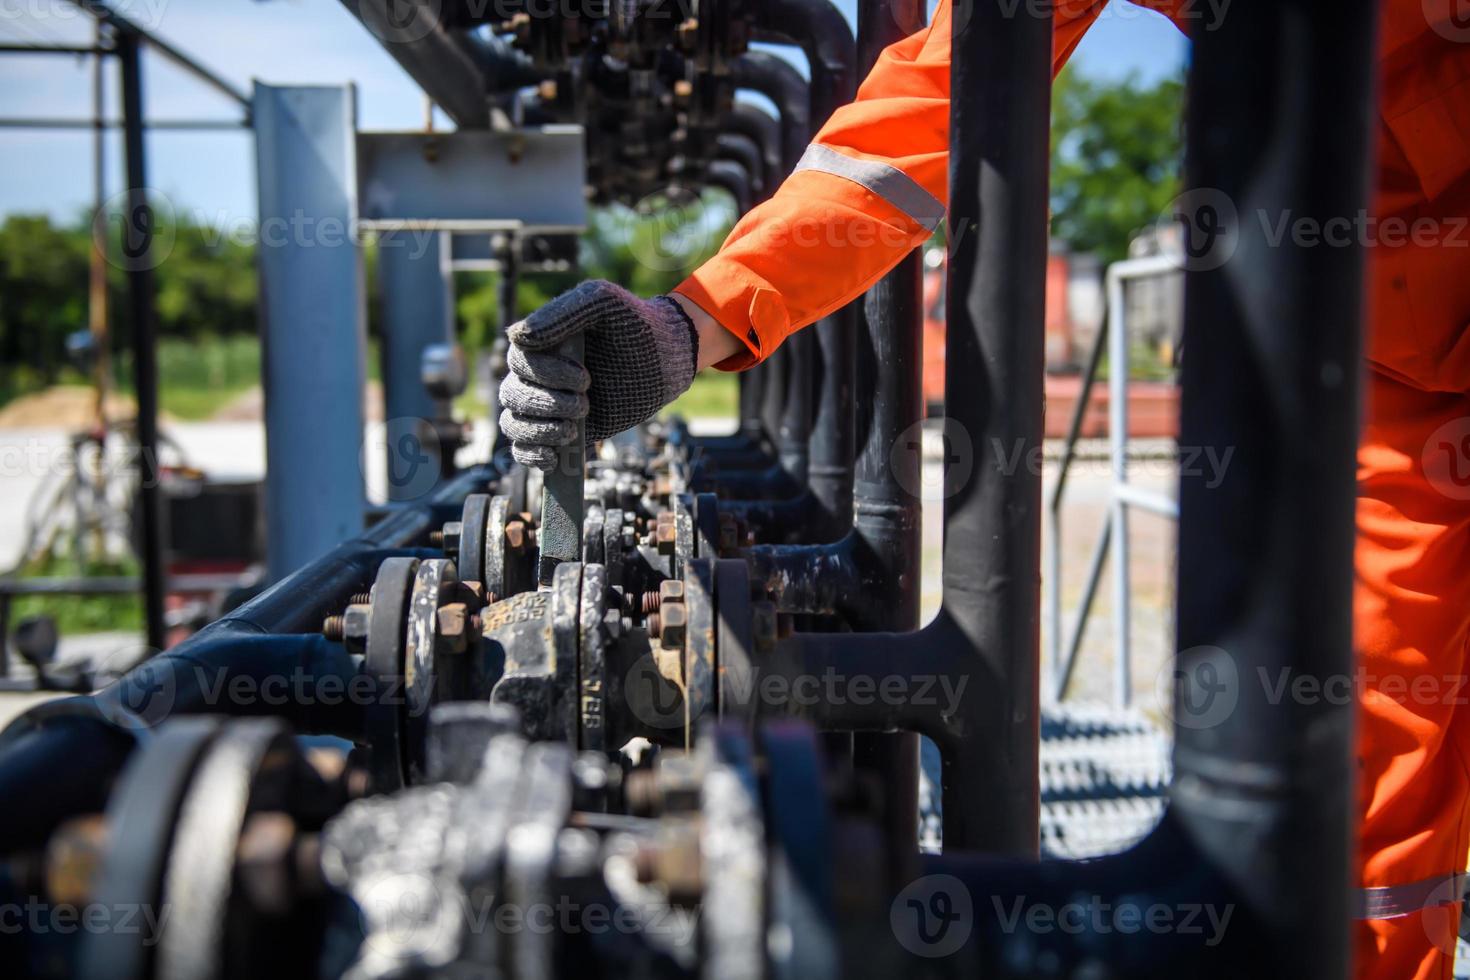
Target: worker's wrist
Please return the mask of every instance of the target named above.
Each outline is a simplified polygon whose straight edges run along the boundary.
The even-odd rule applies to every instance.
[[[739,339],[695,303],[679,293],[671,293],[668,297],[682,309],[693,324],[698,338],[698,354],[696,370],[700,370],[719,363],[737,354],[744,349]]]

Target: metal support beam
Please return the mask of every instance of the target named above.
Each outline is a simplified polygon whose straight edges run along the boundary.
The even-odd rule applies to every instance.
[[[525,128],[509,132],[468,131],[442,134],[386,132],[357,135],[357,173],[363,227],[384,230],[430,227],[459,232],[515,229],[524,232],[578,232],[586,225],[586,204],[582,189],[586,173],[584,133],[580,126],[561,125]]]
[[[267,450],[265,499],[269,577],[278,579],[361,531],[364,500],[362,480],[364,355],[363,276],[356,234],[355,94],[351,87],[277,87],[257,83],[254,98],[261,239],[262,330]]]
[[[422,382],[420,368],[425,347],[453,342],[453,290],[448,233],[423,230],[388,233],[378,238],[378,277],[382,295],[382,336],[381,361],[385,414],[391,432],[425,428],[419,420],[431,420],[439,414],[434,400]],[[394,479],[408,461],[396,458],[400,448],[390,438],[385,459],[388,470],[387,492],[390,500],[413,499],[421,495],[419,482]]]
[[[116,40],[121,82],[127,190],[127,220],[123,222],[123,258],[128,271],[128,300],[132,331],[132,347],[137,406],[136,436],[138,447],[143,599],[147,645],[161,651],[166,643],[164,609],[167,585],[162,553],[162,518],[158,450],[158,382],[156,352],[155,266],[158,260],[152,253],[154,224],[147,196],[146,152],[142,120],[144,115],[139,36],[123,31]]]

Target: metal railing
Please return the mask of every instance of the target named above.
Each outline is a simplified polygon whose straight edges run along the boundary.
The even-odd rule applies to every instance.
[[[1172,253],[1114,262],[1105,273],[1106,313],[1090,355],[1084,380],[1074,408],[1047,508],[1049,538],[1044,575],[1049,609],[1050,678],[1042,687],[1049,702],[1061,701],[1068,691],[1102,572],[1110,558],[1113,570],[1114,686],[1112,704],[1119,709],[1130,706],[1132,681],[1129,510],[1137,508],[1178,520],[1178,503],[1173,498],[1130,483],[1128,463],[1128,425],[1129,344],[1125,282],[1180,273],[1181,259]],[[1108,512],[1090,559],[1074,625],[1064,641],[1061,580],[1062,549],[1060,513],[1069,469],[1074,459],[1086,410],[1106,346],[1109,363],[1109,406],[1108,429],[1110,477]]]

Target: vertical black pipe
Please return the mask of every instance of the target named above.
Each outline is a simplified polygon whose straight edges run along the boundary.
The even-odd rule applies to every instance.
[[[1268,233],[1285,216],[1308,222],[1351,221],[1368,206],[1376,3],[1282,0],[1241,8],[1195,39],[1186,130],[1189,192],[1179,199],[1188,232],[1181,443],[1231,455],[1221,484],[1181,479],[1176,732],[1172,810],[1186,831],[1271,929],[1272,943],[1261,954],[1280,976],[1348,976],[1353,778],[1353,705],[1348,699],[1273,697],[1264,677],[1312,678],[1321,690],[1354,670],[1351,623],[1355,479],[1364,269],[1360,241],[1311,246]]]
[[[865,616],[851,625],[863,631],[910,632],[919,626],[921,525],[920,502],[913,492],[919,487],[921,452],[896,445],[901,438],[917,438],[921,412],[921,345],[922,253],[917,248],[867,292],[861,304],[862,329],[857,350],[856,386],[865,395],[857,404],[863,423],[856,426],[863,440],[856,464],[853,500],[853,525],[857,547],[866,552],[861,567],[875,571],[881,603],[863,603]],[[857,733],[854,738],[854,758],[858,767],[879,773],[884,782],[889,838],[904,850],[894,858],[902,862],[914,849],[917,836],[918,792],[918,735],[908,732],[892,734]],[[869,72],[884,48],[921,27],[925,13],[922,0],[860,0],[857,12],[858,70]]]
[[[851,529],[855,447],[854,412],[854,382],[857,318],[855,302],[829,315],[815,325],[816,342],[812,356],[816,377],[815,415],[811,423],[807,480],[820,517],[814,538],[819,541],[837,540]],[[778,0],[759,12],[755,35],[757,40],[791,41],[802,46],[810,67],[811,132],[815,132],[837,108],[853,99],[856,88],[856,50],[853,36],[839,10],[828,0]]]
[[[155,291],[152,253],[154,217],[148,202],[140,48],[140,37],[128,30],[119,30],[115,42],[120,68],[128,193],[127,212],[122,231],[124,261],[128,270],[129,298],[137,408],[136,434],[139,456],[139,501],[146,643],[154,650],[163,650],[166,641],[164,611],[166,583],[162,552],[162,519],[159,477],[157,414],[158,410]]]
[[[988,0],[958,0],[953,7],[949,236],[946,408],[947,455],[974,463],[967,479],[947,460],[942,627],[959,633],[972,665],[971,688],[984,688],[985,711],[970,713],[971,730],[947,746],[944,762],[944,846],[1031,855],[1038,851],[1038,687],[1041,476],[1029,466],[1004,466],[1007,459],[1024,459],[1042,440],[1044,271],[1047,253],[1048,136],[1052,29],[1050,4],[1011,7]]]

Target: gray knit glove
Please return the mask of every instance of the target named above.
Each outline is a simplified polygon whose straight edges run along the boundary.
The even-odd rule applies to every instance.
[[[499,428],[512,442],[513,458],[526,465],[550,470],[557,462],[557,449],[573,441],[576,420],[585,416],[585,438],[588,443],[611,436],[645,421],[689,387],[697,364],[698,338],[693,324],[683,310],[666,295],[646,301],[607,281],[590,280],[561,295],[509,329],[509,374],[498,392],[503,407]],[[585,367],[555,352],[556,347],[580,332],[585,336]]]

